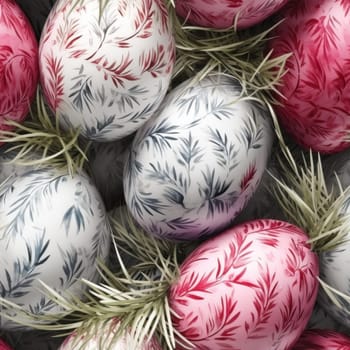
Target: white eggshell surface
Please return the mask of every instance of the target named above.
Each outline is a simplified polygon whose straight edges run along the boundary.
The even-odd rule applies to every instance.
[[[72,176],[61,170],[51,167],[32,168],[11,167],[12,173],[9,178],[5,163],[1,163],[0,169],[6,176],[6,180],[0,184],[0,296],[19,305],[33,313],[54,313],[61,310],[47,297],[40,293],[40,280],[60,293],[68,292],[82,298],[85,289],[80,282],[81,277],[97,282],[96,258],[106,262],[109,250],[111,233],[104,206],[99,194],[87,176],[83,172]],[[0,328],[11,330],[19,326],[0,316]],[[9,308],[8,314],[15,316],[16,312]]]
[[[136,134],[124,174],[124,193],[128,208],[138,223],[147,231],[158,236],[173,239],[190,240],[209,235],[227,226],[242,209],[255,190],[267,165],[273,139],[273,133],[268,112],[261,104],[242,94],[241,84],[232,77],[220,74],[208,76],[197,83],[189,79],[170,92],[156,113]]]
[[[107,323],[97,325],[96,329],[90,330],[95,333],[92,336],[86,332],[79,334],[74,333],[65,340],[59,349],[60,350],[107,350],[105,349],[114,350],[162,350],[160,345],[155,336],[152,337],[150,341],[144,343],[137,347],[132,336],[128,331],[123,332],[119,337],[114,338],[119,326],[119,322],[113,319]]]
[[[162,0],[111,0],[107,1],[93,0],[57,0],[49,15],[42,32],[39,49],[40,80],[45,98],[53,112],[59,114],[62,127],[79,127],[83,135],[91,140],[104,141],[113,141],[131,134],[144,123],[154,112],[161,102],[168,88],[175,59],[175,46],[166,6]]]

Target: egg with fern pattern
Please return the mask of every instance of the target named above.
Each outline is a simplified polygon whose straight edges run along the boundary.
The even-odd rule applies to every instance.
[[[14,0],[0,0],[0,130],[8,130],[13,128],[6,124],[6,121],[22,122],[27,116],[38,85],[38,43],[31,25],[24,13]]]
[[[192,240],[209,236],[227,227],[243,208],[257,187],[267,165],[274,137],[269,113],[263,104],[254,99],[246,96],[239,81],[227,75],[214,74],[195,82],[190,79],[182,83],[169,93],[155,115],[136,133],[124,170],[124,194],[127,206],[133,217],[144,230],[161,238],[177,240]]]
[[[96,265],[97,259],[107,262],[110,244],[111,232],[106,212],[101,198],[89,177],[83,171],[72,175],[64,169],[59,169],[52,166],[24,166],[6,163],[14,155],[6,153],[2,155],[0,163],[0,215],[1,219],[0,234],[0,296],[6,301],[14,303],[30,313],[44,315],[62,311],[48,296],[39,291],[43,289],[39,281],[43,282],[58,293],[67,292],[78,298],[82,298],[86,289],[79,280],[83,278],[97,282],[99,276]],[[9,306],[0,316],[0,329],[9,330],[17,330],[22,327],[16,322],[8,320],[6,315],[21,321],[21,313]]]
[[[180,335],[177,339],[177,350],[186,350],[185,343],[181,340],[181,336],[192,343],[190,349],[241,350],[290,350],[304,330],[311,315],[318,291],[318,257],[311,249],[307,234],[297,227],[286,222],[268,219],[247,222],[230,228],[218,235],[203,242],[190,254],[180,266],[177,280],[170,286],[168,298],[172,313],[173,326]]]
[[[62,128],[79,128],[83,136],[91,140],[100,142],[115,141],[132,134],[152,116],[164,97],[169,86],[175,59],[175,43],[166,5],[163,0],[111,0],[107,1],[93,0],[57,0],[50,12],[41,35],[39,50],[40,81],[45,99],[53,113],[58,115]]]
[[[286,73],[282,78],[278,90],[276,109],[281,125],[297,143],[304,148],[323,153],[335,153],[350,147],[349,139],[350,129],[350,48],[348,44],[350,37],[349,23],[350,19],[350,2],[342,0],[290,0],[280,14],[283,20],[275,30],[269,43],[269,48],[273,50],[272,56],[276,57],[283,54],[290,54],[286,64]]]
[[[203,0],[175,0],[175,6],[177,14],[188,22],[194,25],[219,29],[224,29],[230,27],[235,24],[237,29],[242,29],[250,27],[262,22],[263,21],[281,8],[289,0]]]

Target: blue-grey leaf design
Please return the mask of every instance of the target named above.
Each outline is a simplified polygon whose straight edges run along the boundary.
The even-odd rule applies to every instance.
[[[115,113],[111,115],[107,116],[108,115],[103,115],[103,118],[95,118],[95,125],[90,127],[91,126],[85,125],[85,136],[90,139],[96,140],[96,141],[100,140],[104,140],[105,135],[109,133],[115,129],[119,127],[114,124],[116,117]],[[121,126],[120,126],[121,129],[123,127]]]
[[[126,161],[124,169],[124,178],[128,179],[127,184],[130,188],[135,180],[139,174],[141,174],[143,170],[143,166],[141,162],[139,162],[136,158],[136,153],[132,146],[131,153],[130,151],[129,156]]]
[[[197,163],[201,162],[204,154],[204,149],[199,146],[199,140],[192,137],[192,133],[189,132],[188,136],[180,139],[181,145],[180,143],[179,155],[177,159],[178,163],[186,168],[188,179],[189,186],[191,183],[191,173],[193,165]]]
[[[42,296],[39,301],[35,304],[30,304],[29,306],[29,310],[32,314],[37,315],[48,314],[46,313],[50,311],[55,307],[57,307],[56,303],[52,300],[49,298],[44,297],[46,296]]]
[[[67,179],[65,174],[60,175],[54,174],[46,169],[42,169],[40,170],[36,169],[26,172],[23,176],[28,178],[32,178],[29,186],[25,187],[17,196],[15,201],[10,204],[8,212],[9,215],[14,214],[16,215],[12,219],[7,225],[4,231],[4,236],[9,237],[15,237],[22,234],[28,219],[32,222],[35,222],[37,216],[46,204],[50,203],[52,194],[58,191],[59,184],[66,181]]]
[[[30,236],[30,240],[34,242],[33,248],[29,243],[26,242],[26,248],[27,256],[23,259],[18,258],[14,261],[12,270],[5,269],[6,280],[0,281],[0,295],[4,298],[16,298],[21,297],[29,293],[31,286],[40,273],[38,270],[40,266],[44,264],[50,257],[46,252],[51,240],[45,240],[45,232],[44,232],[35,240]]]
[[[184,194],[177,189],[169,187],[165,189],[164,196],[168,201],[172,203],[178,205],[182,205],[180,206],[185,207],[184,204]]]
[[[238,197],[238,193],[229,191],[231,184],[229,181],[221,181],[216,175],[215,169],[210,169],[207,165],[206,172],[202,171],[204,182],[199,185],[198,190],[200,194],[205,200],[202,206],[207,205],[208,209],[207,217],[213,217],[217,212],[227,212],[231,208],[232,204],[236,201]]]
[[[177,187],[181,187],[185,193],[188,187],[188,182],[186,177],[178,168],[173,165],[170,165],[166,160],[163,165],[158,161],[155,163],[149,163],[150,169],[147,169],[147,174],[146,178],[152,180],[156,180],[161,183],[167,185],[171,184]]]
[[[12,176],[11,176],[5,180],[0,184],[0,202],[2,202],[4,204],[7,200],[7,196],[11,194],[13,192],[14,188],[14,184],[16,180],[16,176],[14,175]]]
[[[134,193],[131,199],[130,207],[133,208],[133,212],[137,214],[141,219],[145,213],[152,216],[156,213],[162,215],[164,215],[163,211],[161,211],[169,206],[162,204],[160,200],[156,198],[154,198],[153,194],[148,192],[138,191],[140,192]]]
[[[231,171],[238,165],[238,161],[237,156],[238,152],[235,147],[235,143],[231,140],[226,133],[222,133],[217,129],[209,128],[209,142],[214,145],[214,152],[217,158],[217,162],[220,166],[229,171]]]
[[[79,280],[82,275],[84,271],[84,265],[83,260],[77,248],[73,247],[69,249],[63,249],[59,247],[60,252],[64,262],[62,269],[64,273],[64,278],[60,277],[59,279],[62,288],[67,289]]]
[[[162,154],[165,148],[171,148],[171,142],[177,140],[177,136],[179,132],[179,126],[172,124],[168,123],[166,119],[162,119],[160,123],[156,123],[148,128],[146,134],[142,135],[142,139],[143,141],[141,145],[140,144],[141,150],[145,145],[148,151],[152,145],[153,147]]]
[[[133,109],[136,106],[140,106],[141,102],[139,98],[148,93],[149,93],[149,90],[138,85],[134,85],[125,92],[117,91],[114,99],[110,102],[110,106],[112,106],[117,101],[120,112],[125,112],[127,108]],[[150,103],[144,111],[143,109],[143,113],[149,113],[149,111],[152,105]],[[134,119],[136,114],[134,114],[133,117]],[[129,116],[131,115],[130,113]]]
[[[183,97],[178,98],[176,101],[176,105],[181,113],[185,113],[187,114],[191,113],[198,114],[200,110],[200,106],[204,104],[206,100],[199,97],[198,94],[191,95],[186,93],[187,94],[183,94]],[[188,90],[185,91],[188,92]]]
[[[95,100],[93,92],[94,89],[92,85],[93,84],[91,75],[85,74],[84,71],[84,65],[82,64],[79,69],[77,75],[72,78],[72,81],[76,83],[71,87],[69,96],[72,100],[73,105],[79,112],[83,112],[86,107],[91,114],[91,108]]]
[[[62,222],[64,226],[66,234],[70,234],[68,233],[71,232],[71,226],[74,221],[76,229],[75,231],[77,234],[86,229],[86,216],[89,217],[93,216],[94,214],[91,208],[92,206],[90,193],[87,190],[85,186],[83,186],[80,180],[76,185],[76,189],[74,193],[74,202],[65,212],[62,219]]]
[[[240,133],[239,138],[246,147],[247,152],[252,149],[258,149],[262,147],[264,135],[264,131],[263,128],[258,126],[259,124],[257,121],[258,117],[257,112],[254,108],[251,108],[247,118],[245,119],[244,123],[244,127],[242,127],[242,132]]]
[[[112,235],[112,230],[108,221],[107,217],[103,217],[99,223],[96,228],[96,232],[93,237],[91,246],[90,259],[92,264],[95,264],[96,260],[97,259],[106,256],[106,252],[105,249],[109,246]]]
[[[205,115],[203,116],[205,117],[209,116],[213,116],[219,120],[228,119],[232,118],[234,114],[233,105],[228,103],[224,100],[220,100],[220,99],[216,97],[210,99],[209,106]]]
[[[165,222],[168,227],[173,231],[184,230],[188,230],[190,231],[198,227],[198,223],[196,219],[193,219],[181,217],[177,217],[175,218],[170,220],[166,220]]]

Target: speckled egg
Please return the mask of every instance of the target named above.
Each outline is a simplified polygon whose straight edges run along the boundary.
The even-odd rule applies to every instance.
[[[210,0],[175,0],[176,10],[177,14],[187,21],[195,25],[220,29],[230,27],[236,22],[237,29],[241,29],[253,26],[263,21],[281,8],[288,0]]]
[[[244,95],[240,82],[229,76],[217,74],[206,77],[198,82],[187,80],[170,92],[155,115],[136,134],[124,172],[124,193],[127,206],[136,221],[148,232],[160,237],[178,240],[191,240],[210,235],[229,225],[242,209],[255,190],[265,170],[273,141],[273,132],[268,112],[262,104]]]
[[[6,120],[22,121],[28,114],[30,105],[33,100],[38,83],[38,44],[33,30],[29,21],[23,12],[14,0],[0,0],[0,130],[8,130],[9,126],[4,124]]]
[[[311,250],[307,235],[300,228],[285,222],[273,220],[255,220],[233,227],[203,242],[191,253],[180,266],[178,278],[169,289],[168,299],[172,312],[173,327],[194,346],[189,349],[206,349],[225,350],[229,349],[250,350],[290,350],[304,330],[309,319],[317,296],[318,284],[318,257]],[[177,350],[186,349],[179,336]]]
[[[24,309],[35,314],[55,313],[62,310],[46,296],[38,291],[42,288],[39,279],[59,293],[68,292],[81,298],[86,289],[80,282],[81,277],[95,282],[99,279],[96,264],[97,258],[107,262],[110,244],[111,231],[102,199],[88,176],[82,172],[70,176],[66,170],[48,166],[28,167],[12,165],[7,169],[7,158],[2,157],[0,163],[0,216],[1,220],[0,235],[0,296],[8,301],[18,304]],[[15,310],[9,308],[0,318],[0,329],[14,330],[21,326],[5,318],[6,314],[17,317]]]
[[[40,80],[44,96],[53,112],[60,116],[61,126],[67,128],[80,128],[82,135],[89,139],[97,141],[114,141],[130,135],[149,119],[158,107],[165,95],[169,85],[175,58],[175,45],[166,5],[162,0],[111,0],[103,2],[103,7],[100,0],[83,0],[78,2],[73,0],[58,0],[49,15],[41,36],[39,51]]]

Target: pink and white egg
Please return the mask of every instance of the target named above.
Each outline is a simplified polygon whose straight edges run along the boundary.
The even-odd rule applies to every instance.
[[[82,136],[97,141],[114,141],[130,135],[148,120],[159,106],[168,88],[175,59],[175,44],[166,6],[163,1],[145,0],[126,1],[120,0],[110,0],[102,6],[100,0],[86,0],[82,2],[58,0],[50,12],[41,35],[39,50],[40,81],[45,99],[53,112],[60,116],[61,126],[68,128],[80,128]]]
[[[20,123],[28,114],[30,105],[34,97],[38,82],[38,44],[33,30],[29,21],[23,12],[14,0],[1,0],[0,3],[0,130],[6,130],[10,129],[9,125],[6,125],[6,121],[12,120]]]
[[[181,265],[178,279],[171,287],[168,295],[169,303],[173,311],[173,326],[182,336],[192,343],[194,349],[290,350],[304,330],[311,315],[317,295],[318,287],[318,256],[311,251],[307,235],[299,228],[286,222],[271,220],[258,220],[236,226],[201,244],[193,251]],[[185,349],[183,341],[178,339],[177,349]]]
[[[350,127],[350,48],[348,44],[350,37],[350,29],[348,24],[350,20],[350,2],[338,0],[291,0],[281,12],[282,22],[275,31],[269,46],[273,51],[274,56],[292,53],[287,62],[287,71],[282,80],[277,98],[280,103],[275,107],[282,126],[300,145],[307,149],[323,153],[335,153],[350,147],[349,139]]]

